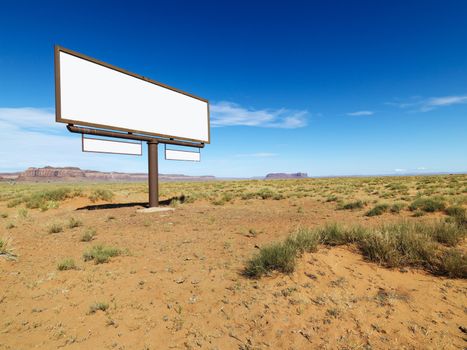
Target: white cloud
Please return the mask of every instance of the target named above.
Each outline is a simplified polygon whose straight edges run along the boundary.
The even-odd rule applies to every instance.
[[[398,108],[409,109],[414,112],[427,112],[435,109],[441,107],[449,106],[459,104],[467,104],[467,95],[463,95],[459,96],[452,96],[434,97],[423,99],[417,96],[413,102],[389,102],[385,104],[397,106]]]
[[[55,119],[54,110],[50,108],[39,108],[24,107],[20,108],[0,108],[0,125],[4,128],[19,128],[29,130],[35,130],[46,129],[51,132],[59,130],[61,125],[55,123]]]
[[[398,168],[393,170],[396,172],[407,172],[407,170],[405,169],[400,169]]]
[[[359,111],[347,113],[348,116],[369,116],[374,114],[374,112],[372,111],[366,110],[362,110],[360,111]]]
[[[462,104],[467,103],[467,95],[463,96],[455,96],[435,97],[431,98],[425,101],[424,102],[422,106],[422,111],[428,111],[433,109],[437,107],[448,106],[456,104]]]
[[[210,105],[211,117],[211,126],[215,127],[230,126],[250,126],[272,128],[281,128],[290,129],[303,127],[307,125],[307,119],[308,111],[304,110],[299,110],[277,109],[273,110],[269,109],[262,109],[258,110],[245,108],[235,103],[224,101],[223,101]]]
[[[36,108],[0,108],[0,172],[23,170],[28,167],[57,166],[76,166],[86,169],[131,171],[145,171],[145,163],[137,160],[143,157],[117,156],[86,153],[82,153],[80,136],[76,134],[70,134],[66,129],[64,124],[55,122],[55,116],[52,109]]]
[[[278,155],[279,154],[274,153],[262,152],[258,152],[258,153],[240,154],[234,155],[237,157],[254,157],[259,158],[274,157]]]

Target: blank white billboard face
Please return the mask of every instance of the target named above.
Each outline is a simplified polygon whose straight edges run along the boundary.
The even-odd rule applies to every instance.
[[[62,48],[56,48],[56,97],[57,101],[56,116],[56,121],[60,122],[118,130],[209,143],[209,110],[208,101],[135,75],[117,68]]]
[[[142,155],[142,144],[140,143],[129,142],[98,139],[82,137],[82,152],[108,153],[118,154],[133,155]]]
[[[195,161],[199,162],[200,160],[200,154],[199,152],[195,152],[183,151],[166,149],[165,152],[165,159],[168,160],[176,160],[191,161]]]

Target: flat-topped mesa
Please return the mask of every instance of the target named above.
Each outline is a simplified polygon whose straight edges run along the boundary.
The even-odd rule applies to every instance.
[[[50,180],[55,180],[67,178],[84,178],[85,176],[84,171],[76,167],[70,167],[56,168],[48,166],[42,168],[37,168],[31,167],[19,174],[17,181],[40,181],[41,179]]]
[[[127,182],[143,182],[148,181],[148,173],[105,172],[90,170],[83,170],[77,167],[55,167],[47,166],[42,168],[31,167],[24,171],[19,173],[4,174],[0,174],[0,181],[40,182]],[[164,182],[185,181],[210,181],[217,179],[213,176],[191,176],[180,174],[159,174],[159,180]]]
[[[308,178],[308,174],[306,173],[299,172],[295,173],[270,173],[266,175],[265,179],[299,179]]]

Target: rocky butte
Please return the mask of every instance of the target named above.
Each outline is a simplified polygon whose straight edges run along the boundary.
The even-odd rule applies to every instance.
[[[83,170],[77,167],[55,167],[48,166],[41,168],[32,167],[22,172],[5,174],[0,174],[0,180],[5,181],[32,182],[119,182],[130,182],[147,181],[147,173],[104,172],[89,170]],[[213,176],[190,176],[179,174],[159,174],[159,180],[168,182],[171,181],[207,181],[217,179]]]
[[[303,173],[299,172],[297,173],[271,173],[267,174],[265,178],[266,180],[271,179],[299,179],[308,178],[308,174],[307,173]]]

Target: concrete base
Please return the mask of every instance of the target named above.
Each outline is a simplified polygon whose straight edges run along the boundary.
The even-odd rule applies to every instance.
[[[149,208],[144,208],[136,210],[136,212],[141,213],[147,213],[162,212],[173,211],[176,209],[169,207],[153,207]]]

